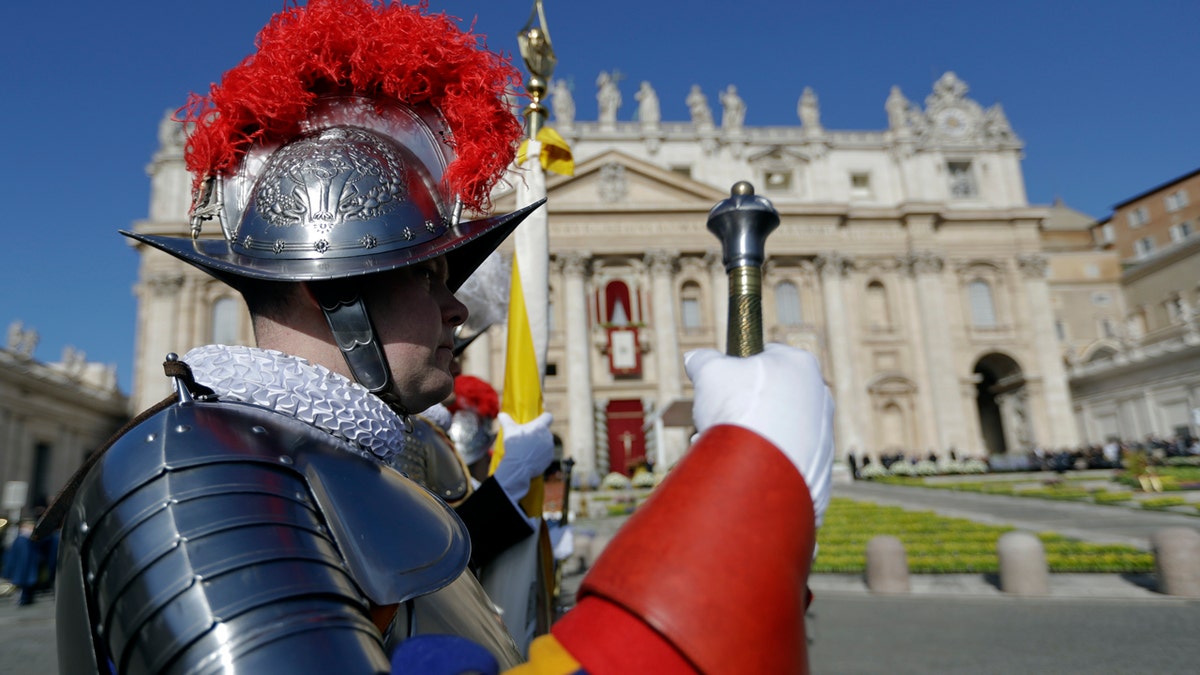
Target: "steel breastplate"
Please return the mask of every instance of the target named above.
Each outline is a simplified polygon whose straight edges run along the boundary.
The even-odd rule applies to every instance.
[[[465,570],[471,547],[463,524],[444,503],[393,470],[354,453],[345,442],[287,416],[248,404],[217,402],[171,405],[120,437],[83,481],[66,517],[59,560],[58,625],[61,672],[106,672],[108,659],[121,673],[300,672],[388,672],[387,656],[379,633],[366,615],[369,604],[404,603],[455,585]]]

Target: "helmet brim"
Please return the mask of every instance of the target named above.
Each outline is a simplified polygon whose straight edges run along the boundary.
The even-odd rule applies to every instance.
[[[530,205],[506,214],[460,223],[438,238],[407,248],[371,255],[318,259],[292,259],[252,257],[233,251],[226,239],[196,239],[143,234],[125,231],[121,234],[160,250],[197,267],[235,288],[245,279],[279,282],[298,282],[340,279],[389,271],[446,255],[449,275],[446,285],[454,292],[515,229],[530,214],[545,203],[543,199]]]

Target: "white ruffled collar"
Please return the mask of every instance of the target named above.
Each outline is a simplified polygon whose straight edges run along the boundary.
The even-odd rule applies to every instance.
[[[320,365],[313,364],[304,359],[277,351],[243,346],[207,345],[189,351],[182,359],[190,366],[196,381],[213,389],[221,399],[253,404],[299,419],[346,441],[383,460],[403,450],[406,437],[404,419],[361,385]]]

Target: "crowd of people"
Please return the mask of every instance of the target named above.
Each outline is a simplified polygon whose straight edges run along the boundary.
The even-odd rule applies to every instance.
[[[876,454],[848,452],[847,462],[854,478],[913,472],[908,467],[932,467],[939,473],[961,473],[966,466],[981,463],[990,472],[1035,471],[1052,471],[1060,473],[1077,470],[1119,469],[1125,466],[1125,458],[1131,455],[1142,455],[1148,463],[1162,463],[1171,458],[1200,457],[1200,439],[1187,434],[1180,434],[1167,438],[1152,434],[1141,440],[1124,440],[1112,439],[1102,444],[1087,444],[1076,447],[1050,450],[1037,446],[1022,454],[999,455],[986,458],[964,457],[953,447],[940,454],[931,449],[926,453],[895,450]],[[905,467],[903,473],[896,467]]]

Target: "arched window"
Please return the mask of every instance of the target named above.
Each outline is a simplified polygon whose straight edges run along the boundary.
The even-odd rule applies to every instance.
[[[778,323],[784,326],[797,326],[803,324],[803,318],[798,290],[795,284],[787,280],[778,284],[775,288],[776,308]]]
[[[868,326],[874,330],[889,330],[892,324],[886,289],[881,281],[873,280],[868,285],[866,290],[867,320]]]
[[[605,287],[605,318],[607,323],[617,326],[629,325],[631,314],[630,293],[627,285],[621,281],[612,281]]]
[[[211,322],[211,344],[237,345],[239,341],[238,301],[231,297],[221,297],[212,305]]]
[[[976,327],[987,328],[995,327],[997,322],[991,286],[985,281],[981,279],[974,279],[968,285],[968,298],[970,306],[972,325]]]
[[[693,281],[688,281],[682,286],[680,294],[680,318],[683,330],[687,332],[694,332],[700,330],[702,326],[701,305],[701,290],[699,284]]]

